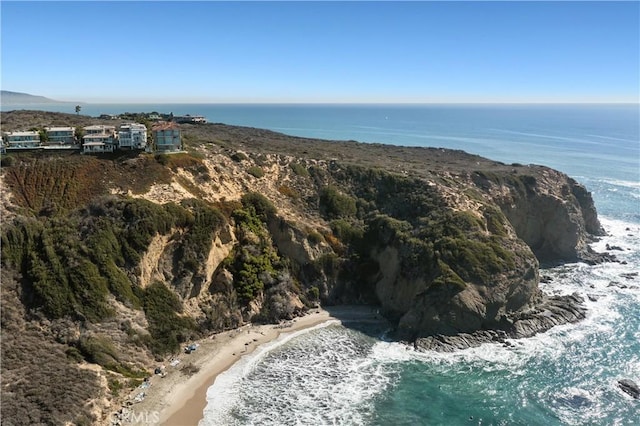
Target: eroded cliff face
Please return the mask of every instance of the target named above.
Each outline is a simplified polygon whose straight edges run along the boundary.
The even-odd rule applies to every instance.
[[[524,336],[585,316],[579,300],[550,299],[538,290],[538,262],[599,261],[603,258],[588,249],[589,240],[602,232],[591,197],[584,187],[560,172],[537,166],[506,165],[455,151],[305,140],[256,129],[209,125],[185,127],[188,153],[167,156],[127,153],[111,159],[82,156],[17,156],[14,165],[2,170],[3,270],[12,277],[11,298],[3,297],[3,303],[17,303],[50,340],[69,348],[69,362],[86,361],[98,367],[104,379],[120,381],[151,366],[154,358],[174,353],[184,341],[252,321],[274,322],[299,315],[318,304],[373,303],[396,325],[396,336],[428,348],[455,348],[504,336]],[[102,386],[101,395],[108,401],[118,398]]]
[[[520,238],[528,244],[541,262],[554,262],[597,261],[598,257],[589,249],[588,244],[592,238],[603,233],[591,196],[583,186],[564,174],[554,170],[538,166],[528,166],[529,174],[508,176],[498,176],[481,172],[474,173],[471,177],[476,185],[488,194],[504,213]]]

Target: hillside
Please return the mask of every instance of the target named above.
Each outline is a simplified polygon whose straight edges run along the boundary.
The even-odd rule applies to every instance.
[[[0,100],[2,104],[6,106],[13,105],[43,104],[53,103],[58,104],[65,103],[69,102],[55,100],[41,96],[38,96],[25,93],[2,90],[0,93]]]
[[[177,353],[185,342],[252,321],[272,323],[299,316],[318,304],[375,304],[395,326],[395,337],[424,349],[451,350],[506,336],[523,337],[585,316],[578,298],[547,297],[538,290],[538,262],[602,261],[604,257],[590,251],[586,243],[602,232],[590,194],[580,184],[560,172],[541,166],[500,163],[458,151],[304,139],[259,129],[209,124],[181,126],[187,153],[168,155],[121,153],[96,157],[77,154],[21,153],[2,157],[2,334],[3,420],[20,419],[49,424],[102,422],[123,398],[123,389],[137,386],[158,361]],[[81,125],[104,123],[90,117],[30,111],[2,113],[3,129],[9,130],[54,124]]]

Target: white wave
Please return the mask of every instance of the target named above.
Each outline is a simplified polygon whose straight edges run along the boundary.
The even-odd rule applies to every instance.
[[[264,348],[261,352],[243,359],[226,372],[221,374],[207,393],[208,404],[200,425],[269,424],[364,424],[372,411],[371,402],[392,380],[392,376],[385,367],[369,357],[372,341],[364,341],[359,333],[347,330],[340,326],[331,328],[325,325],[323,330],[316,328],[305,333],[315,332],[307,338],[298,332]]]
[[[622,187],[624,187],[634,189],[640,189],[640,181],[634,181],[622,180],[606,178],[605,179],[601,179],[601,181],[611,185]]]
[[[640,224],[606,217],[600,217],[599,220],[607,234],[596,242],[592,243],[591,246],[595,251],[600,252],[610,251],[613,254],[621,261],[627,262],[627,265],[621,264],[616,264],[624,272],[637,272],[639,268],[640,256]],[[604,265],[615,269],[616,265],[608,264]],[[607,246],[618,248],[615,250],[607,249]],[[631,269],[635,267],[635,271]]]
[[[587,145],[597,145],[595,146],[608,145],[605,143],[586,139],[582,137],[574,137],[562,136],[547,134],[516,131],[504,129],[489,129],[491,130],[503,133],[525,136],[535,137],[535,138],[552,140],[556,141],[575,142]]]
[[[622,142],[637,143],[638,141],[636,140],[621,138],[609,136],[598,135],[590,134],[584,135],[588,137],[592,137],[609,140]]]
[[[340,323],[334,319],[309,328],[290,333],[283,333],[278,338],[273,341],[260,346],[253,352],[240,358],[232,367],[217,376],[213,384],[207,391],[207,405],[204,410],[204,417],[199,424],[201,426],[210,426],[226,424],[232,420],[229,418],[231,410],[237,405],[243,380],[268,353],[284,345],[293,339],[310,332]]]

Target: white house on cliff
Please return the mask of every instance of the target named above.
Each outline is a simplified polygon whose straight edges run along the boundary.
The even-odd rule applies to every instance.
[[[120,125],[118,132],[118,142],[119,148],[132,149],[147,149],[147,129],[145,125],[137,123],[128,123]]]
[[[95,125],[84,127],[85,134],[82,139],[83,140],[82,151],[84,153],[95,153],[112,152],[116,149],[115,132],[115,126]]]
[[[75,127],[45,127],[45,131],[47,136],[47,145],[75,145],[77,142],[75,136]]]

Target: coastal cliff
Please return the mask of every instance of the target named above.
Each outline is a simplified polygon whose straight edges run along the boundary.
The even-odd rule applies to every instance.
[[[271,323],[296,317],[321,304],[372,304],[395,325],[395,337],[424,349],[453,350],[507,337],[526,337],[562,323],[580,320],[586,314],[578,297],[548,297],[539,291],[539,263],[598,262],[608,258],[590,250],[587,243],[603,233],[590,194],[582,185],[560,172],[541,166],[499,163],[459,151],[294,138],[265,130],[211,124],[182,126],[186,153],[157,155],[129,152],[93,157],[70,153],[20,153],[2,157],[2,269],[3,395],[3,418],[58,423],[104,422],[109,411],[150,372],[156,362],[180,351],[186,342],[253,321]],[[84,125],[103,123],[97,119],[75,115],[22,111],[1,114],[5,130],[60,124]],[[68,398],[61,403],[46,396],[51,376],[66,375],[57,385]],[[41,352],[64,354],[43,365],[33,354]],[[35,392],[19,384],[25,380],[34,383]],[[78,371],[77,383],[65,379]]]

